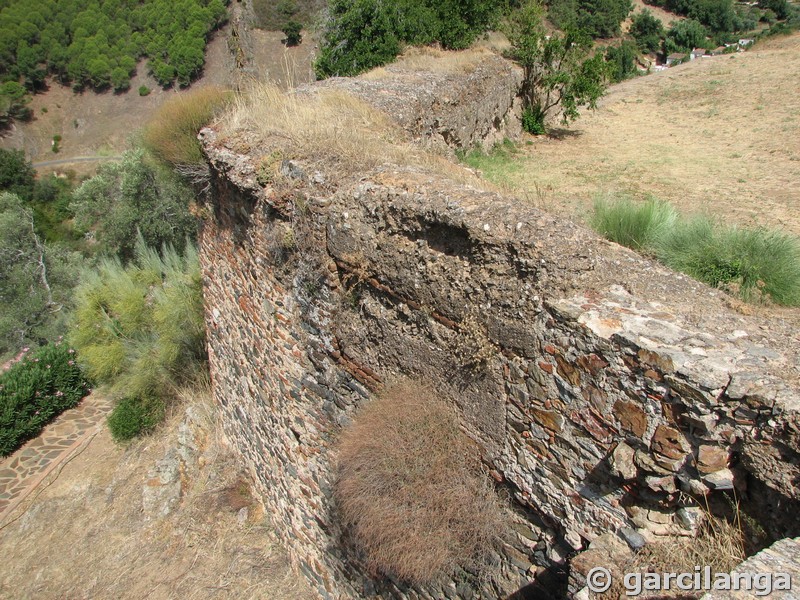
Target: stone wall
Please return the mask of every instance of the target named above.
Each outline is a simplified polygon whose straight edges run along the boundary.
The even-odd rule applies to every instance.
[[[202,135],[215,183],[201,235],[211,374],[226,433],[253,474],[268,511],[300,570],[314,583],[321,597],[498,598],[522,589],[607,531],[620,532],[632,545],[669,533],[688,533],[696,526],[697,498],[731,488],[747,500],[749,485],[764,506],[780,506],[777,515],[792,515],[799,506],[800,430],[796,331],[782,320],[741,314],[726,296],[606,241],[572,223],[531,208],[521,201],[451,182],[433,171],[389,166],[334,182],[318,176],[300,157],[284,163],[280,177],[262,186],[255,177],[257,160],[274,148],[238,153],[243,145],[207,128]],[[488,473],[511,498],[509,529],[490,578],[477,582],[466,572],[425,590],[410,590],[398,582],[370,577],[343,547],[330,495],[337,433],[383,384],[402,375],[426,380],[458,409],[463,427],[478,445]],[[763,509],[764,524],[775,537],[798,532],[792,519],[768,519]]]

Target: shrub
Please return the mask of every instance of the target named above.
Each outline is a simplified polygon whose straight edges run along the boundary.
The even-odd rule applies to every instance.
[[[156,396],[149,396],[126,397],[118,402],[108,417],[108,425],[113,438],[118,442],[123,442],[138,436],[150,433],[165,417],[165,402]]]
[[[144,140],[145,145],[155,156],[173,166],[203,164],[203,157],[197,135],[200,129],[209,123],[231,98],[230,92],[218,87],[209,86],[179,95],[164,104],[155,114],[145,129]]]
[[[138,88],[138,92],[139,96],[144,97],[150,94],[151,92],[150,88],[144,85],[143,85]]]
[[[545,115],[538,108],[526,107],[522,113],[522,126],[524,131],[533,135],[543,135],[546,133],[546,129],[544,121]]]
[[[687,221],[682,221],[659,239],[656,248],[657,256],[667,265],[715,287],[724,287],[739,294],[743,299],[753,301],[767,295],[773,302],[784,305],[800,305],[800,242],[792,236],[764,229],[747,229],[730,226],[719,226],[707,218],[696,217]]]
[[[287,46],[296,46],[300,44],[302,40],[301,29],[302,29],[302,25],[296,21],[290,20],[283,26],[282,31],[286,37],[285,42]]]
[[[75,361],[74,351],[65,344],[58,342],[45,346],[30,354],[25,353],[23,358],[0,376],[0,457],[10,454],[26,441],[36,436],[46,424],[67,409],[75,406],[89,391],[88,383]]]
[[[202,293],[198,256],[193,246],[188,243],[183,257],[170,247],[165,247],[161,254],[147,247],[140,237],[134,261],[125,268],[117,259],[102,261],[97,268],[84,274],[75,292],[74,326],[70,336],[80,354],[82,363],[92,378],[112,385],[112,391],[131,397],[168,393],[175,386],[193,379],[205,365],[205,347]]]
[[[338,475],[335,487],[337,508],[354,546],[371,570],[418,584],[429,582],[458,565],[474,571],[483,564],[482,560],[498,540],[501,531],[502,515],[496,496],[481,472],[474,448],[459,428],[457,415],[429,389],[412,381],[392,385],[362,409],[350,427],[343,432],[339,445]]]
[[[668,203],[652,198],[641,204],[636,204],[628,198],[612,201],[598,197],[594,204],[594,211],[590,219],[590,225],[599,233],[608,239],[636,250],[648,249],[657,237],[671,228],[677,219],[677,213]]]

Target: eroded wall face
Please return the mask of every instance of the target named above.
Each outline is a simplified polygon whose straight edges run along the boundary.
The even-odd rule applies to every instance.
[[[325,195],[296,168],[297,179],[259,195],[220,177],[201,237],[210,359],[215,396],[222,407],[224,430],[254,475],[269,515],[297,564],[324,597],[463,597],[471,587],[475,597],[498,598],[526,585],[538,566],[552,565],[606,531],[629,527],[653,536],[694,526],[686,492],[696,497],[753,479],[790,514],[798,503],[797,389],[779,377],[781,355],[760,350],[722,321],[703,330],[666,303],[649,301],[609,281],[608,272],[627,260],[633,289],[638,273],[678,296],[687,284],[661,268],[609,246],[581,228],[510,201],[413,172],[380,171]],[[427,590],[410,590],[390,581],[371,579],[341,545],[331,494],[336,435],[381,385],[401,375],[426,380],[458,408],[462,424],[479,446],[487,472],[512,499],[507,544],[497,555],[493,579],[475,584],[466,573]],[[775,534],[790,533],[791,523],[774,523]]]

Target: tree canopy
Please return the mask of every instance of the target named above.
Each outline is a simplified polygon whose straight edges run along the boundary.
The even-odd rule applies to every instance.
[[[76,87],[127,89],[139,58],[148,57],[149,67],[161,85],[187,84],[200,73],[204,63],[204,53],[208,34],[227,19],[227,12],[223,0],[16,0],[0,4],[0,80],[22,83],[29,91],[41,87],[48,72],[65,83],[70,82]],[[8,92],[0,90],[0,108]]]
[[[507,33],[512,45],[509,55],[524,69],[524,79],[522,93],[526,112],[523,116],[523,124],[528,131],[534,133],[544,133],[547,121],[556,113],[560,113],[562,122],[567,123],[579,117],[579,105],[586,104],[593,109],[606,88],[607,67],[602,52],[591,55],[592,39],[582,31],[569,30],[563,34],[549,34],[543,23],[544,10],[536,1],[529,0],[509,18]]]

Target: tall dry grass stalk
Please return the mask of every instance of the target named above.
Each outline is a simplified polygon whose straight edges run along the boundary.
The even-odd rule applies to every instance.
[[[420,584],[430,582],[458,565],[480,571],[484,556],[498,541],[503,526],[502,509],[487,479],[482,475],[474,448],[459,428],[457,414],[429,388],[416,382],[406,381],[392,386],[362,409],[340,440],[338,473],[335,494],[339,514],[356,547],[365,558],[368,568],[377,573],[393,575],[405,581]]]

